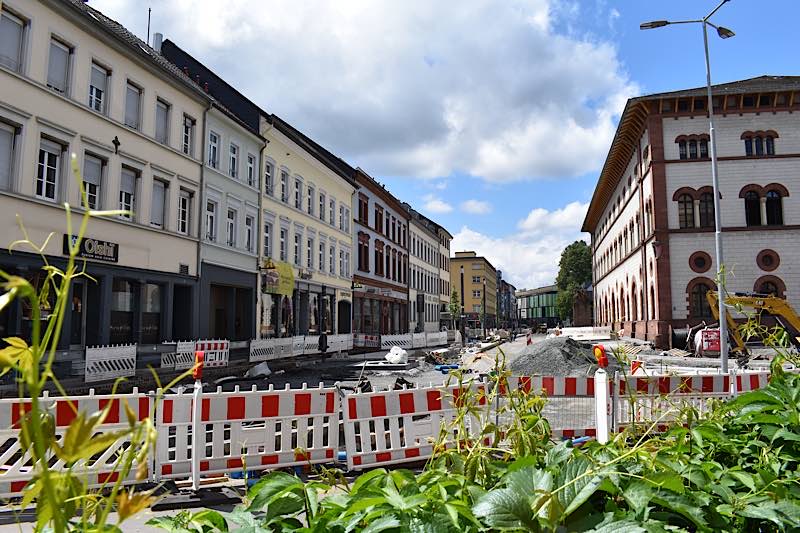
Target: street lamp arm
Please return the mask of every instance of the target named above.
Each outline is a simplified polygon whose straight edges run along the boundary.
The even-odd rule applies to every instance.
[[[704,18],[703,21],[707,21],[710,18],[726,3],[730,1],[731,0],[722,0],[719,5]]]

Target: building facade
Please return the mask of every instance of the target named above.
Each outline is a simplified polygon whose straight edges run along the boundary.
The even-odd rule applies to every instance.
[[[595,323],[625,330],[626,334],[668,346],[669,328],[713,320],[704,293],[715,288],[714,209],[705,87],[633,98],[627,102],[582,228],[592,235]],[[719,162],[720,198],[727,291],[769,293],[788,298],[793,306],[800,304],[798,270],[793,259],[800,230],[795,192],[800,188],[800,173],[797,169],[800,147],[796,113],[800,106],[800,77],[766,76],[713,86],[717,153]]]
[[[439,328],[455,329],[455,320],[457,317],[453,317],[450,309],[451,291],[451,280],[450,247],[453,236],[442,226],[436,224],[436,231],[438,239],[439,279],[438,283],[439,293],[439,317],[440,321]]]
[[[416,332],[434,332],[440,329],[440,268],[439,237],[436,226],[428,219],[411,208],[408,204],[403,204],[410,217],[409,228],[409,280],[408,284],[410,308],[409,321],[409,331]]]
[[[197,321],[199,208],[202,155],[199,127],[212,99],[187,77],[123,27],[79,0],[39,1],[9,0],[2,2],[0,50],[0,225],[6,244],[21,237],[15,217],[19,214],[31,239],[40,244],[54,231],[44,251],[49,262],[62,266],[72,236],[66,234],[64,202],[69,202],[76,217],[82,214],[84,206],[101,210],[126,210],[124,215],[91,219],[80,247],[89,277],[72,283],[70,312],[65,316],[59,358],[80,358],[86,345],[138,343],[148,353],[157,352],[162,341],[197,337],[199,330]],[[13,254],[0,251],[0,266],[4,271],[24,276],[40,289],[44,278],[41,258],[28,247],[17,247]],[[0,336],[30,337],[32,311],[19,301],[0,314]],[[86,194],[86,203],[81,197],[81,187],[69,164],[72,153]]]
[[[497,294],[498,306],[498,323],[500,327],[509,329],[516,326],[517,319],[517,301],[515,296],[516,288],[506,281],[502,279],[502,272],[498,270]]]
[[[497,271],[486,258],[479,256],[473,251],[454,252],[456,253],[451,259],[451,285],[456,290],[459,300],[463,305],[467,326],[471,328],[494,328],[497,324]],[[461,293],[461,273],[464,277],[464,297]]]
[[[354,309],[353,314],[353,332],[365,334],[396,334],[409,332],[409,258],[408,254],[409,236],[409,215],[402,204],[387,190],[361,169],[356,168],[356,182],[359,187],[353,206],[355,216],[356,248],[356,261],[353,282]]]
[[[350,333],[353,301],[352,282],[353,227],[351,205],[357,188],[351,167],[277,116],[262,117],[262,134],[268,141],[263,172],[261,255],[259,316],[261,337]]]
[[[551,285],[533,289],[525,289],[516,291],[516,298],[517,314],[519,323],[527,326],[534,327],[544,324],[549,328],[556,327],[560,321],[556,305],[556,301],[558,290],[556,285]]]

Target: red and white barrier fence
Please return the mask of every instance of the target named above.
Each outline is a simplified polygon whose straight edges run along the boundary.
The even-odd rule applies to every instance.
[[[131,394],[109,395],[93,395],[51,398],[46,396],[41,399],[42,408],[51,412],[54,418],[56,436],[62,439],[70,424],[80,411],[95,412],[108,408],[108,413],[103,423],[97,427],[97,433],[113,433],[130,428],[125,408],[126,402],[139,422],[152,414],[152,398],[135,390]],[[14,399],[0,399],[0,468],[0,498],[19,496],[32,476],[32,459],[29,453],[23,451],[20,441],[20,420],[30,409],[30,402]],[[114,483],[119,479],[120,473],[117,467],[117,454],[125,449],[130,441],[120,437],[104,451],[86,460],[82,460],[72,466],[72,472],[87,479],[90,487],[99,487],[106,483]],[[53,471],[63,471],[69,469],[63,460],[54,457],[48,468]],[[123,480],[124,484],[135,483],[136,465],[134,464],[127,478]]]

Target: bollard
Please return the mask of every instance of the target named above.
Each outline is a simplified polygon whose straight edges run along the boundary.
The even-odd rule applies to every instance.
[[[609,441],[609,437],[611,413],[611,399],[609,393],[609,385],[607,372],[601,368],[596,371],[594,378],[595,409],[596,431],[596,440],[601,444],[605,444]]]
[[[195,365],[193,369],[193,376],[195,380],[193,395],[192,413],[191,460],[191,468],[192,490],[197,491],[200,486],[200,429],[202,425],[201,417],[202,395],[202,375],[204,363],[204,351],[195,351]]]

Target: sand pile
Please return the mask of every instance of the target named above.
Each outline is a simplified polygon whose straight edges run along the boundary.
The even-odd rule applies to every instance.
[[[582,375],[592,375],[597,368],[591,345],[579,342],[567,337],[547,338],[538,343],[526,347],[508,366],[513,375],[577,376]],[[616,361],[610,356],[610,369],[612,373],[616,365]]]

